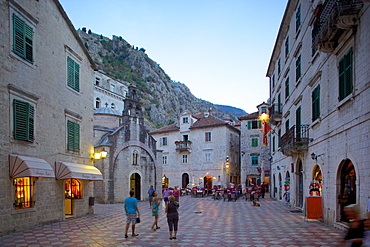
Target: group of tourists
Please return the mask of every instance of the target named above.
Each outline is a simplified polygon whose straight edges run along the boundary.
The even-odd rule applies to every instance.
[[[167,215],[167,221],[169,229],[170,240],[177,238],[178,224],[179,216],[178,212],[179,204],[179,197],[180,193],[176,186],[173,191],[167,188],[163,192],[163,199],[165,203],[165,212]],[[132,232],[132,236],[139,236],[135,233],[135,229],[136,223],[140,223],[140,213],[138,207],[138,200],[134,196],[134,192],[132,189],[129,194],[130,196],[126,198],[124,203],[124,207],[126,214],[126,221],[125,238],[128,238],[128,231],[131,223]],[[160,208],[159,208],[162,198],[158,198],[158,194],[152,185],[148,190],[150,208],[154,217],[154,221],[151,227],[153,231],[160,229],[158,225],[158,221]]]

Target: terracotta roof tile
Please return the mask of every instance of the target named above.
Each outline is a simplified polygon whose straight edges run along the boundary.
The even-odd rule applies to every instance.
[[[253,112],[255,113],[248,114],[241,116],[238,117],[239,120],[243,120],[256,119],[259,117],[259,112]]]
[[[169,125],[165,127],[155,130],[149,133],[152,134],[161,133],[168,132],[179,131],[180,128],[178,127],[176,123]]]

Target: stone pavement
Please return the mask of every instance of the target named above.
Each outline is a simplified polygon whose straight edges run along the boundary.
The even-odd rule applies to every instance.
[[[161,204],[161,210],[159,222],[161,229],[154,231],[150,229],[153,220],[148,202],[140,202],[139,207],[141,214],[141,222],[137,226],[136,231],[140,236],[124,238],[125,218],[123,211],[123,204],[107,205],[95,204],[95,214],[77,218],[70,218],[64,221],[0,237],[0,246],[131,246],[256,246],[261,247],[270,246],[277,247],[284,246],[325,247],[346,245],[342,241],[344,233],[315,220],[306,221],[301,213],[292,212],[290,208],[280,202],[267,198],[259,200],[261,207],[251,207],[251,202],[240,199],[235,202],[230,202],[219,200],[214,201],[211,197],[193,198],[189,196],[180,197],[180,206],[179,210],[180,216],[178,236],[176,240],[169,240],[169,234],[164,211],[164,203]]]

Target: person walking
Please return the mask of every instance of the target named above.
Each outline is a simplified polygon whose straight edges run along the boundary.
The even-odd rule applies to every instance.
[[[150,207],[151,208],[152,208],[152,204],[153,194],[156,190],[152,187],[154,186],[152,184],[148,190],[149,199]]]
[[[171,196],[168,197],[169,201],[169,202],[166,206],[165,212],[167,213],[167,221],[169,228],[170,237],[169,240],[176,239],[178,228],[179,215],[178,212],[179,203],[175,201],[175,197],[171,195]],[[174,235],[173,233],[174,231]]]
[[[261,189],[261,197],[264,198],[265,196],[266,189],[266,185],[265,182],[263,182],[260,187]]]
[[[157,198],[157,192],[155,192],[153,193],[152,206],[152,216],[154,216],[154,221],[151,228],[155,231],[161,228],[158,225],[159,212],[159,208],[160,202],[159,198]]]
[[[351,243],[351,247],[358,247],[362,246],[364,238],[364,221],[360,219],[359,214],[359,209],[357,204],[351,204],[343,208],[347,219],[348,219],[350,223],[349,227],[350,226],[344,239],[350,242]]]
[[[172,192],[169,188],[165,188],[163,192],[163,197],[165,204],[166,205],[167,205],[169,200],[168,198],[171,194]]]
[[[131,223],[132,227],[132,236],[137,236],[140,234],[136,234],[135,231],[136,218],[140,216],[140,213],[138,207],[138,201],[134,196],[134,192],[132,189],[129,193],[130,196],[125,199],[124,203],[124,207],[126,214],[126,221],[125,238],[128,238],[128,230]]]
[[[179,202],[180,192],[180,191],[177,186],[174,187],[173,196],[175,197],[175,201]]]

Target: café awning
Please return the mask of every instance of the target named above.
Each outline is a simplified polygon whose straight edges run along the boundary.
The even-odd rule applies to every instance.
[[[95,180],[103,180],[101,172],[95,167],[94,166],[72,163],[57,161],[55,165],[55,176],[58,180],[74,178],[76,179]]]
[[[53,178],[55,177],[54,172],[52,168],[49,163],[42,159],[32,157],[17,155],[9,155],[9,172],[10,178],[15,179],[13,178],[28,177]]]

